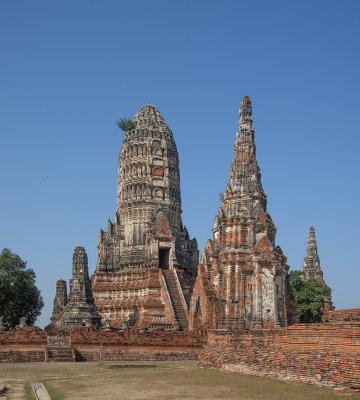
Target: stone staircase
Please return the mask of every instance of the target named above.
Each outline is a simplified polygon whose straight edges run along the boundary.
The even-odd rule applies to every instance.
[[[168,290],[171,300],[176,318],[182,330],[188,330],[188,321],[187,314],[184,308],[184,305],[182,297],[182,293],[179,292],[180,289],[175,275],[177,271],[171,270],[162,270],[163,274]]]
[[[70,362],[75,361],[75,355],[73,350],[71,346],[53,346],[49,347],[49,345],[47,349],[48,353],[48,359],[49,361],[62,362]]]

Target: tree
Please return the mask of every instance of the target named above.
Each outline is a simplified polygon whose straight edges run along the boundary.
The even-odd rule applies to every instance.
[[[26,321],[28,325],[33,325],[40,314],[44,303],[39,291],[35,284],[36,275],[33,269],[26,267],[27,262],[23,261],[18,255],[5,248],[0,255],[0,316],[4,317],[3,321],[6,328],[15,328],[21,317],[26,317]]]
[[[302,271],[298,270],[294,270],[289,273],[289,279],[295,299],[297,302],[297,311],[301,322],[306,323],[321,322],[322,313],[322,309],[324,305],[324,298],[331,300],[331,288],[323,284],[315,278],[311,278],[306,281],[302,280]]]

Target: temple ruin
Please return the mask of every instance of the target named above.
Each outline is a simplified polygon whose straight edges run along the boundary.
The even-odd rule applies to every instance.
[[[213,226],[213,237],[206,242],[199,265],[197,243],[182,224],[179,161],[173,134],[154,105],[147,104],[137,113],[128,126],[119,155],[117,202],[114,221],[109,220],[106,233],[100,228],[96,272],[89,278],[87,256],[84,247],[76,247],[73,257],[73,266],[68,295],[65,281],[57,280],[53,314],[46,330],[27,326],[24,317],[15,330],[5,330],[0,315],[0,362],[49,361],[183,360],[196,358],[200,366],[331,386],[340,385],[360,390],[360,309],[335,310],[325,297],[322,323],[299,324],[294,299],[289,284],[287,259],[275,240],[276,228],[267,210],[267,198],[262,187],[260,169],[257,163],[251,100],[246,95],[240,103],[240,118],[228,180]],[[314,228],[311,226],[303,268],[303,279],[316,279],[325,285],[318,254]]]
[[[254,140],[254,128],[252,124],[252,105],[249,97],[245,96],[240,103],[240,119],[235,142],[233,159],[230,168],[228,182],[222,200],[222,204],[217,211],[213,228],[213,240],[208,240],[202,253],[190,309],[190,328],[204,326],[210,328],[236,329],[286,326],[297,321],[296,306],[288,281],[288,273],[289,267],[286,263],[287,259],[275,241],[276,228],[267,210],[267,199],[262,187],[260,170],[256,158],[256,148]]]
[[[147,104],[132,118],[133,128],[126,132],[119,155],[118,174],[117,205],[114,221],[108,221],[107,233],[100,228],[98,250],[98,259],[95,273],[92,277],[94,299],[103,323],[108,319],[113,327],[119,327],[125,320],[129,325],[172,329],[177,328],[188,329],[188,307],[198,262],[198,251],[196,239],[191,239],[187,230],[182,223],[179,159],[172,132],[158,110],[152,104]]]
[[[323,277],[323,272],[320,266],[320,258],[319,260],[317,245],[315,235],[315,230],[313,226],[311,226],[309,232],[309,236],[307,244],[306,253],[302,269],[303,277],[305,281],[310,278],[314,278],[321,282],[324,286],[325,284]]]
[[[56,293],[54,301],[54,307],[51,322],[47,329],[65,329],[70,330],[80,326],[90,326],[95,327],[100,326],[100,318],[97,311],[92,294],[91,282],[89,278],[88,269],[88,259],[84,248],[79,246],[74,249],[72,269],[72,278],[69,284],[70,287],[68,299],[67,294],[66,282],[62,280],[58,281],[56,287]]]

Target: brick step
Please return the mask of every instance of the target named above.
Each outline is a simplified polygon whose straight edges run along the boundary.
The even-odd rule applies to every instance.
[[[72,357],[72,352],[55,352],[49,351],[49,355],[50,359],[51,357],[56,358],[54,357],[58,358],[60,357],[64,358],[68,357]]]
[[[67,346],[57,346],[55,347],[48,347],[48,353],[50,362],[51,361],[65,362],[66,361],[73,361],[73,352],[71,347]]]
[[[188,321],[183,307],[183,303],[181,299],[181,294],[179,293],[179,289],[176,280],[175,273],[177,272],[170,270],[163,270],[163,274],[170,296],[176,318],[182,329],[188,329]]]

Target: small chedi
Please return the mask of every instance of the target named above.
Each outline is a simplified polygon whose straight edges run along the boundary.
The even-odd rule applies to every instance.
[[[309,236],[307,244],[306,253],[302,269],[302,280],[307,281],[311,278],[318,280],[322,285],[326,285],[325,281],[323,277],[323,272],[320,265],[320,259],[318,255],[318,250],[315,235],[315,230],[313,226],[311,226],[309,232]],[[330,311],[336,310],[331,300],[324,296],[324,304],[322,310],[322,322],[328,322],[330,317]]]
[[[59,280],[56,285],[56,293],[54,301],[54,307],[51,322],[47,329],[74,329],[79,326],[91,326],[95,327],[100,325],[100,318],[97,311],[92,294],[91,282],[89,278],[88,269],[88,262],[87,255],[84,248],[79,246],[75,248],[73,256],[72,277],[70,284],[69,296],[67,299],[67,290],[65,281]]]
[[[311,226],[309,232],[309,236],[307,244],[306,253],[304,260],[303,267],[302,266],[303,279],[306,281],[311,278],[314,278],[321,282],[325,286],[325,282],[323,278],[323,272],[320,266],[320,258],[319,260],[317,245],[315,235],[315,230],[313,226]]]
[[[262,187],[260,170],[256,158],[256,147],[254,141],[254,128],[252,124],[252,105],[249,97],[245,96],[240,103],[240,120],[235,142],[233,159],[230,168],[228,181],[221,205],[215,217],[212,240],[208,240],[202,253],[190,308],[190,328],[201,326],[212,328],[236,329],[286,326],[297,321],[296,306],[288,282],[288,265],[281,249],[275,242],[276,228],[267,210],[267,199]]]
[[[50,321],[54,321],[65,308],[66,305],[68,301],[67,292],[67,285],[65,280],[59,279],[56,283],[56,292],[54,300],[53,309],[53,313]]]

